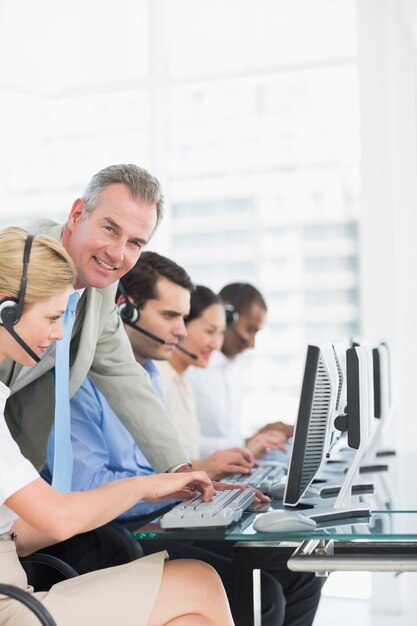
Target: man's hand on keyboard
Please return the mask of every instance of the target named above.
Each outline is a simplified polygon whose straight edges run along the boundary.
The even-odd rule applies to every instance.
[[[180,499],[193,497],[197,492],[201,492],[203,500],[206,502],[212,499],[214,494],[214,488],[213,484],[205,472],[199,471],[182,472],[159,474],[137,477],[143,482],[145,491],[144,499],[150,501],[159,501],[168,498],[176,498]]]
[[[255,457],[262,455],[269,449],[277,449],[286,450],[287,437],[284,433],[277,430],[269,430],[257,434],[246,440],[246,445]]]
[[[285,423],[281,421],[276,421],[278,422],[269,423],[262,427],[257,434],[265,432],[269,430],[276,430],[280,432],[284,433],[287,439],[293,437],[294,431],[294,425]]]
[[[246,484],[240,485],[213,481],[213,484],[215,491],[234,490],[239,489],[243,491],[247,489],[254,489],[250,485]],[[272,500],[270,498],[259,490],[254,488],[256,494],[255,502],[259,503],[263,502],[264,503],[270,502]]]
[[[199,460],[193,460],[193,468],[199,470],[205,471],[211,479],[219,479],[226,476],[231,473],[250,474],[251,468],[255,466],[256,462],[254,456],[250,451],[239,448],[230,448],[232,449],[221,450],[214,453],[205,459]]]

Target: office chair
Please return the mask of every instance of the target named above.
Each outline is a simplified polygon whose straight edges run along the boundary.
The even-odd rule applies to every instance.
[[[20,602],[24,605],[38,618],[40,623],[43,626],[57,626],[56,623],[47,609],[32,595],[21,588],[6,584],[0,583],[0,595],[4,595],[14,599]]]
[[[120,564],[126,563],[138,559],[144,555],[143,551],[139,543],[132,535],[127,528],[117,522],[111,522],[93,531],[99,539],[109,547],[114,546],[114,549],[120,559]]]
[[[20,561],[26,573],[28,579],[28,583],[34,587],[35,591],[48,591],[54,584],[73,577],[78,576],[78,573],[73,567],[57,557],[52,555],[36,552],[26,557],[20,558]]]
[[[78,574],[82,574],[107,567],[124,564],[143,556],[142,549],[137,541],[128,530],[116,522],[111,522],[101,527],[73,537],[65,541],[40,550],[42,554],[54,556],[70,565]]]

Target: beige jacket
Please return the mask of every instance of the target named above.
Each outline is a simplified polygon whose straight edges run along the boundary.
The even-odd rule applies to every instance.
[[[176,431],[151,385],[148,373],[135,360],[128,338],[118,315],[115,303],[116,283],[104,289],[86,288],[79,303],[70,347],[70,396],[74,394],[88,374],[102,392],[115,412],[132,435],[155,470],[164,472],[177,465],[190,462],[180,442]],[[32,461],[39,470],[45,462],[47,440],[54,417],[54,385],[51,371],[54,361],[53,357],[28,369],[8,360],[0,364],[0,380],[11,388],[11,395],[6,406],[6,421],[23,454]],[[60,241],[63,226],[46,219],[30,225],[29,232],[47,234]]]

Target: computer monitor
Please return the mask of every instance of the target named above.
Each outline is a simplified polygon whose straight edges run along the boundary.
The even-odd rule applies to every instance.
[[[373,398],[370,399],[370,415],[368,440],[366,452],[361,457],[359,472],[362,479],[352,485],[352,494],[374,494],[374,504],[380,509],[390,508],[390,492],[383,473],[389,468],[385,459],[394,455],[395,451],[382,448],[382,439],[384,430],[392,415],[393,409],[391,397],[389,351],[386,342],[376,341],[372,342],[362,337],[349,342],[350,347],[367,347],[371,350],[373,378],[372,382]],[[330,458],[321,472],[319,477],[313,481],[314,486],[320,485],[320,496],[325,497],[332,497],[337,489],[338,485],[333,485],[334,476],[338,474],[342,480],[351,463],[352,457],[356,454],[356,450],[348,445],[348,429],[345,423],[346,431],[333,438]],[[346,381],[346,357],[343,359],[343,348],[346,356],[346,342],[338,342],[334,346],[342,364],[342,369],[345,373],[344,377]],[[325,480],[331,478],[332,486],[326,484]],[[371,481],[366,482],[366,476],[371,476]],[[345,407],[347,401],[345,392]]]
[[[388,346],[386,342],[381,342],[372,349],[373,361],[374,391],[374,402],[375,418],[380,420],[385,423],[389,418],[392,404],[391,393],[390,358]]]
[[[333,349],[339,380],[336,398],[335,412],[338,415],[345,413],[347,404],[346,391],[346,351],[350,346],[350,342],[347,340],[340,340],[332,343]],[[337,452],[344,444],[345,436],[347,434],[334,428],[331,434],[331,440],[329,449],[327,453],[327,461],[330,466],[334,467],[334,464],[341,462],[336,458]]]
[[[366,457],[366,462],[375,462],[377,456],[390,456],[393,452],[381,449],[383,431],[389,422],[393,412],[393,408],[391,396],[390,363],[388,345],[384,342],[380,342],[372,346],[373,374],[373,393],[374,407],[373,418],[371,426],[370,442]]]
[[[284,498],[284,507],[297,507],[325,461],[328,451],[332,431],[336,429],[347,432],[347,442],[350,447],[356,450],[331,512],[325,511],[320,514],[311,515],[317,522],[366,514],[366,509],[351,509],[351,489],[369,441],[370,423],[373,407],[372,355],[370,349],[362,346],[348,349],[346,353],[346,414],[338,415],[336,399],[342,373],[338,368],[335,349],[330,343],[323,346],[308,346],[298,414],[294,435],[293,449],[290,461]]]
[[[346,413],[336,418],[335,423],[336,428],[347,431],[347,443],[349,447],[356,451],[352,458],[346,475],[335,503],[335,508],[349,507],[351,502],[351,490],[355,479],[359,472],[359,467],[367,452],[371,440],[372,424],[374,416],[373,367],[372,350],[366,346],[350,347],[346,352],[346,384],[347,396]]]
[[[390,359],[388,344],[384,341],[356,336],[351,338],[351,347],[365,346],[369,346],[372,352],[373,366],[374,411],[374,417],[383,421],[388,420],[391,404],[391,392]]]
[[[309,487],[325,460],[327,452],[330,446],[332,426],[336,406],[340,380],[340,371],[338,370],[333,348],[330,343],[324,346],[308,345],[297,418],[294,433],[292,451],[288,471],[287,482],[284,497],[284,505],[291,506],[297,505]]]
[[[370,440],[366,456],[366,463],[372,463],[376,456],[393,454],[388,451],[380,452],[380,448],[383,429],[384,429],[392,416],[393,410],[391,395],[390,358],[387,342],[382,341],[378,341],[355,337],[352,341],[353,347],[364,346],[368,346],[372,352],[373,372],[373,403],[374,409],[370,427]]]

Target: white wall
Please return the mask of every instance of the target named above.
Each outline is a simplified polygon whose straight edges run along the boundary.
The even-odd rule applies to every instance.
[[[417,171],[416,82],[417,0],[358,0],[360,81],[362,126],[362,204],[361,237],[361,313],[363,334],[367,336],[386,337],[392,348],[394,388],[396,412],[387,436],[387,442],[396,444],[398,451],[397,468],[404,467],[408,455],[414,454],[417,444],[417,414],[415,386],[417,343],[417,307],[416,288],[417,250]],[[382,614],[399,613],[414,614],[416,607],[416,574],[407,574],[398,578],[391,574],[373,575],[373,611]],[[395,484],[397,505],[417,505],[417,486],[413,479],[402,476]]]
[[[362,206],[361,237],[361,310],[363,335],[387,338],[392,347],[394,366],[395,397],[397,408],[396,434],[400,448],[414,448],[417,437],[417,420],[414,415],[414,380],[417,339],[416,321],[417,307],[415,272],[417,267],[417,248],[415,241],[417,234],[417,141],[415,92],[416,72],[416,45],[413,34],[413,25],[417,10],[417,3],[404,0],[359,0],[359,51],[362,127]]]

